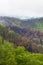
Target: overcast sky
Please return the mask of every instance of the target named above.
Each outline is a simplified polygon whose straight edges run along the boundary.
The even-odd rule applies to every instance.
[[[24,18],[31,17],[42,17],[43,15],[43,0],[0,0],[0,16],[11,16]]]

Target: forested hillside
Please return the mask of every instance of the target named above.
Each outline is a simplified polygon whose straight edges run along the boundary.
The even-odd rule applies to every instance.
[[[23,46],[25,47],[27,51],[37,53],[43,53],[43,39],[42,41],[43,38],[36,36],[36,38],[33,36],[31,34],[29,38],[28,38],[25,36],[20,35],[16,33],[12,30],[9,30],[6,26],[2,25],[0,25],[0,35],[2,38],[2,44],[4,44],[4,40],[8,40],[6,41],[10,42],[14,44],[14,47]]]
[[[4,40],[4,43],[2,43],[2,37],[0,37],[0,65],[43,65],[43,54],[37,54],[39,53],[34,54],[36,53],[31,53],[26,50],[23,46],[19,46],[16,48],[15,49],[13,43],[9,43],[8,41]]]
[[[0,17],[0,65],[43,65],[43,18],[39,18],[27,19],[22,20],[17,18],[9,17]]]
[[[4,16],[0,16],[0,23],[5,25],[9,27],[14,27],[12,26],[16,27],[14,26],[21,28],[28,28],[32,30],[40,31],[43,32],[43,17],[37,18],[24,19],[23,20],[18,18],[10,17]]]

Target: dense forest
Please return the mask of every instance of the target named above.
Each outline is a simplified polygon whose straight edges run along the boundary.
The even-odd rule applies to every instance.
[[[23,46],[18,46],[16,49],[13,44],[8,42],[5,40],[4,39],[4,44],[2,44],[2,38],[0,36],[0,65],[43,65],[43,54],[38,53],[34,54],[36,53],[31,53],[27,51],[26,50]]]
[[[0,17],[0,65],[43,65],[43,18],[38,18],[32,19],[22,20],[17,18],[9,17]],[[39,22],[40,25],[38,25]]]

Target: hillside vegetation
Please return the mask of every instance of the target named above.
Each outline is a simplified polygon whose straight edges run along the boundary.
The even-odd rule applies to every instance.
[[[19,46],[16,48],[15,49],[13,43],[10,43],[4,40],[4,44],[2,44],[2,38],[0,36],[0,65],[43,65],[43,54],[39,54],[35,53],[37,54],[33,53],[30,53],[27,51],[26,50],[23,46]]]
[[[20,20],[22,19],[12,17],[8,17],[4,16],[5,17],[0,16],[0,23],[5,25],[9,27],[14,27],[12,26],[16,27],[14,26],[21,28],[29,28],[33,30],[35,30],[38,31],[36,30],[43,32],[43,17],[39,18],[34,18],[26,19]]]
[[[9,17],[0,17],[0,65],[43,65],[43,18],[28,19],[22,20],[17,18]]]
[[[6,26],[0,25],[0,35],[2,38],[2,44],[4,44],[4,40],[8,40],[6,41],[10,42],[14,44],[14,47],[23,46],[24,46],[27,51],[37,53],[43,53],[43,43],[42,38],[40,38],[36,36],[36,38],[32,36],[31,38],[31,34],[28,40],[25,36],[22,36],[16,33],[12,30],[9,30]]]

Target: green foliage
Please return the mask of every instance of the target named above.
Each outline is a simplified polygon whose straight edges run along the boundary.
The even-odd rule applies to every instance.
[[[35,26],[33,27],[35,28],[31,28],[31,30],[43,32],[43,23],[39,22],[34,23],[37,25]]]
[[[15,49],[13,43],[10,43],[4,40],[4,44],[3,45],[1,41],[2,39],[0,36],[0,65],[43,65],[43,54],[39,54],[35,53],[37,54],[33,53],[32,54],[27,51],[26,50],[23,46],[19,46],[16,48]]]
[[[8,34],[8,39],[12,42],[16,43],[18,39],[18,35],[15,33],[14,32],[14,31],[9,30],[7,34]]]
[[[13,45],[6,41],[4,41],[4,44],[0,44],[0,65],[16,65],[17,64],[15,60],[15,51]]]
[[[4,43],[4,39],[5,39],[11,42],[16,43],[18,39],[18,34],[17,34],[13,31],[12,30],[8,30],[6,26],[2,25],[0,25],[0,36],[2,36],[2,43]]]

